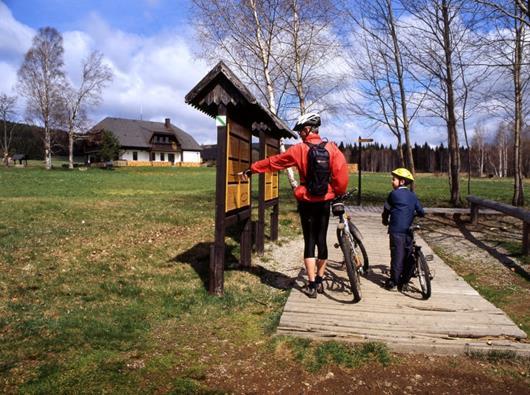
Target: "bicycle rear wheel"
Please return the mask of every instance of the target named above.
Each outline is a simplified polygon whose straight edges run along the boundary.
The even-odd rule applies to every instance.
[[[350,286],[353,296],[354,302],[360,301],[362,297],[360,285],[360,277],[358,271],[356,267],[355,255],[355,251],[356,251],[349,234],[343,231],[341,234],[341,246],[344,257],[347,272],[351,287]]]
[[[364,246],[360,238],[356,236],[355,232],[352,232],[352,237],[354,238],[355,242],[359,248],[361,253],[361,255],[357,254],[359,259],[361,259],[361,260],[363,271],[366,274],[369,268],[369,262],[368,255]],[[354,225],[349,219],[348,221],[348,225],[349,229],[357,229]]]
[[[421,250],[417,252],[416,261],[419,283],[420,281],[421,292],[423,299],[428,299],[431,295],[431,284],[429,266],[428,268],[427,262]]]

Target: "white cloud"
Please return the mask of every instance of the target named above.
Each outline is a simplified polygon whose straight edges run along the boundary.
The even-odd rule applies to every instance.
[[[216,137],[213,120],[184,103],[184,97],[207,72],[209,68],[202,62],[194,59],[188,44],[184,39],[173,32],[166,32],[150,37],[142,37],[113,29],[93,13],[90,19],[98,22],[91,25],[90,35],[94,48],[99,48],[114,73],[113,83],[105,90],[103,106],[93,115],[103,115],[160,121],[167,117],[171,118],[172,123],[193,135],[201,143],[214,141]]]
[[[213,120],[184,103],[184,97],[209,70],[204,63],[193,58],[187,38],[181,37],[174,32],[166,31],[153,36],[145,37],[115,29],[97,14],[93,12],[88,18],[86,24],[77,30],[63,32],[65,68],[68,76],[75,84],[79,83],[82,62],[94,49],[103,53],[104,61],[114,72],[113,82],[103,91],[103,103],[91,112],[90,117],[95,123],[106,116],[121,117],[159,121],[167,117],[171,118],[172,123],[193,135],[199,143],[215,143],[216,131]],[[15,20],[7,7],[0,1],[0,92],[11,93],[16,83],[16,72],[22,61],[24,53],[29,49],[35,31]]]
[[[32,39],[34,35],[34,30],[22,24],[15,20],[10,10],[4,3],[0,2],[0,57],[3,62],[15,63],[21,59],[31,44]]]
[[[5,93],[11,95],[15,94],[14,90],[17,80],[17,70],[23,59],[25,53],[30,46],[34,34],[34,30],[22,24],[15,20],[10,10],[4,3],[0,2],[0,93]]]

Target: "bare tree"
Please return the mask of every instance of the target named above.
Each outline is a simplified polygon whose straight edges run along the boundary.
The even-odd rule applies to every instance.
[[[348,9],[347,13],[360,33],[352,35],[353,41],[360,42],[362,50],[359,54],[357,46],[352,43],[348,58],[354,65],[360,79],[359,87],[364,100],[360,103],[355,99],[348,101],[355,113],[366,117],[378,123],[386,126],[397,139],[400,165],[409,167],[414,174],[415,169],[410,138],[410,127],[412,120],[416,114],[424,94],[418,90],[418,86],[410,75],[410,71],[402,54],[403,43],[399,36],[398,21],[395,16],[396,0],[364,0],[353,3],[354,10]],[[406,157],[402,153],[402,137],[405,137]],[[411,107],[413,112],[408,113]]]
[[[495,139],[495,147],[497,152],[497,156],[499,173],[499,177],[508,177],[508,158],[509,136],[508,129],[506,124],[502,123],[498,127]]]
[[[61,34],[55,29],[50,27],[40,28],[33,40],[32,46],[28,51],[21,66],[18,71],[19,91],[26,99],[26,111],[29,118],[40,121],[44,128],[44,145],[46,169],[51,169],[51,130],[55,125],[60,115],[61,101],[60,91],[64,83],[63,40]]]
[[[497,12],[493,14],[492,22],[496,30],[488,42],[490,50],[489,65],[496,70],[497,76],[496,80],[491,85],[490,100],[498,113],[500,109],[504,116],[508,118],[513,129],[513,162],[514,192],[512,198],[512,205],[524,206],[524,189],[522,169],[523,165],[521,139],[525,116],[525,109],[528,105],[529,94],[528,89],[530,80],[528,63],[526,59],[528,55],[528,39],[527,24],[523,23],[524,16],[523,12],[514,0],[496,1],[497,7],[492,8]],[[510,10],[510,16],[498,9],[502,6],[506,10]]]
[[[339,65],[341,57],[340,44],[338,39],[334,32],[334,25],[337,15],[337,8],[332,0],[283,0],[282,7],[279,40],[279,51],[274,52],[275,60],[282,71],[283,76],[288,84],[286,94],[293,100],[287,100],[287,110],[297,108],[301,114],[311,109],[332,110],[335,105],[328,100],[330,94],[335,93],[344,81],[345,75],[340,69]]]
[[[281,10],[281,0],[236,0],[193,0],[195,16],[195,25],[200,41],[203,45],[200,56],[211,61],[221,58],[230,66],[234,67],[252,87],[259,97],[265,100],[270,111],[276,115],[281,108],[287,84],[279,66],[275,61],[274,51],[280,51],[278,38],[279,30],[279,14]],[[297,185],[292,169],[287,169],[287,174],[290,184],[294,189]],[[282,140],[280,144],[280,151],[286,150]]]
[[[486,150],[486,134],[485,129],[480,124],[475,127],[473,136],[471,142],[471,149],[474,153],[477,168],[479,177],[483,177],[484,173],[485,160]]]
[[[278,85],[282,86],[280,79],[281,72],[273,60],[273,51],[277,49],[277,37],[279,29],[280,0],[274,0],[193,0],[194,6],[194,21],[199,40],[202,44],[199,55],[210,62],[217,62],[219,58],[223,59],[229,66],[234,68],[243,76],[243,80],[251,85],[254,91],[258,93],[259,98],[264,99],[272,113],[276,113],[281,103],[282,92],[278,89]]]
[[[16,124],[14,122],[15,111],[16,97],[7,95],[4,93],[0,95],[0,119],[2,123],[2,135],[0,141],[0,147],[3,152],[3,158],[5,166],[9,166],[9,160],[8,160],[10,148]],[[10,125],[7,123],[10,122]]]
[[[458,73],[462,73],[466,71],[459,62],[466,50],[476,51],[476,47],[469,44],[472,37],[472,30],[476,22],[475,16],[478,12],[478,5],[464,0],[401,0],[414,19],[414,23],[409,28],[416,33],[409,36],[415,38],[406,46],[409,50],[408,54],[414,61],[418,68],[417,75],[424,75],[430,83],[424,84],[429,94],[429,99],[426,107],[445,121],[447,129],[449,156],[449,174],[450,200],[453,205],[461,205],[459,176],[460,168],[460,154],[457,125],[459,112],[458,106],[462,104],[463,95],[458,90],[458,83],[461,79]]]
[[[508,17],[512,19],[516,19],[520,22],[530,27],[530,2],[527,0],[474,0],[476,3],[487,6],[495,11],[500,14]]]
[[[76,90],[71,84],[67,84],[62,91],[64,106],[64,116],[69,138],[68,148],[69,152],[69,168],[73,169],[73,152],[75,136],[86,126],[86,112],[89,107],[98,105],[101,101],[101,95],[102,89],[112,80],[112,72],[110,68],[102,63],[102,54],[98,52],[92,52],[83,62],[81,80],[79,87]]]

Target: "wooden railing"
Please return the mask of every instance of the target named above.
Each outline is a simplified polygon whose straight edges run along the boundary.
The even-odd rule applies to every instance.
[[[502,203],[473,196],[468,196],[467,199],[470,204],[470,210],[471,222],[477,225],[478,219],[479,208],[483,207],[501,212],[512,217],[517,218],[523,221],[523,254],[528,255],[530,248],[530,211],[517,207]]]

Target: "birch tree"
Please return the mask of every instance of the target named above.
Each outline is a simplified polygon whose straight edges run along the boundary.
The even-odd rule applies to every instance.
[[[14,122],[15,111],[16,97],[7,95],[4,93],[0,95],[0,120],[2,123],[2,133],[0,141],[0,148],[3,152],[3,159],[5,166],[9,166],[9,154],[16,124]]]
[[[334,105],[328,98],[345,82],[345,70],[341,70],[341,45],[334,31],[338,11],[333,1],[327,0],[283,0],[282,4],[281,21],[279,39],[279,50],[275,54],[275,60],[282,71],[283,77],[287,83],[287,110],[297,109],[296,113],[303,114],[310,110],[324,111],[333,109]]]
[[[102,63],[102,54],[96,51],[91,53],[83,62],[82,67],[81,81],[77,88],[70,84],[67,84],[62,91],[64,106],[64,116],[68,134],[69,169],[74,168],[73,159],[73,152],[75,136],[79,132],[85,128],[87,119],[86,114],[88,108],[98,105],[101,101],[101,93],[103,89],[112,79],[112,73],[109,67]]]
[[[52,150],[51,141],[51,129],[57,125],[61,110],[61,87],[64,87],[64,81],[63,40],[61,34],[55,29],[50,27],[40,28],[33,40],[32,45],[25,55],[24,60],[18,71],[18,87],[22,96],[26,98],[26,113],[29,119],[34,120],[41,124],[44,130],[43,138],[45,157],[45,166],[48,170],[52,168],[51,159]]]
[[[281,79],[281,71],[274,59],[274,51],[278,46],[277,38],[279,29],[280,0],[193,0],[194,8],[194,21],[199,40],[202,44],[200,56],[211,62],[215,62],[220,58],[242,75],[245,82],[250,84],[253,90],[258,93],[258,99],[264,99],[268,108],[273,114],[277,114],[280,108],[286,87],[285,79]],[[288,168],[287,174],[290,184],[294,189],[297,185],[292,169]],[[284,142],[280,140],[280,150],[285,151]]]

